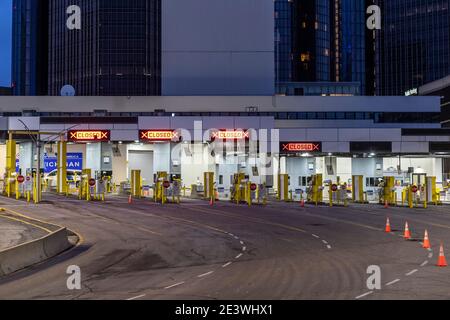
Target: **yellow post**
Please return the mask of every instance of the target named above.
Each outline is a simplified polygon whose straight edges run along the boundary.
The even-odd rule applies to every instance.
[[[362,175],[353,175],[352,178],[352,201],[358,203],[364,203],[365,201],[364,196],[363,177]]]
[[[142,182],[141,175],[141,170],[131,170],[131,194],[133,197],[137,197],[140,198],[141,196],[142,187],[141,180]]]
[[[316,206],[318,206],[319,203],[323,202],[322,186],[323,182],[323,175],[321,174],[317,174],[312,176],[312,199]]]
[[[333,207],[333,198],[332,183],[330,183],[329,186],[329,206],[332,207]]]
[[[31,201],[30,196],[30,191],[27,191],[27,203],[30,203],[30,199]]]
[[[19,188],[19,184],[16,178],[15,185],[15,190],[16,200],[19,200],[21,195],[20,192]]]
[[[287,174],[279,174],[278,177],[278,200],[283,201],[288,201],[289,199],[289,189],[288,191],[289,185],[289,175]]]
[[[9,139],[6,144],[7,144],[6,166],[6,179],[7,177],[6,186],[6,193],[8,197],[11,197],[11,194],[15,187],[15,182],[12,181],[13,177],[14,172],[15,174],[16,168],[16,141],[12,139],[12,135],[13,134],[9,133]]]
[[[214,192],[214,172],[204,172],[204,198],[206,199],[210,199],[213,197],[215,197]]]
[[[67,142],[63,141],[59,141],[57,144],[58,151],[57,158],[57,193],[62,194],[68,193],[67,192],[68,186],[66,180],[67,182]]]

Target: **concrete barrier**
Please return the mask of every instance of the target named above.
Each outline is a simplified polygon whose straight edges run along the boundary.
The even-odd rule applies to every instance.
[[[67,228],[62,228],[39,239],[38,239],[13,247],[0,251],[0,277],[25,268],[38,263],[42,262],[59,254],[66,250],[72,246],[68,240]]]

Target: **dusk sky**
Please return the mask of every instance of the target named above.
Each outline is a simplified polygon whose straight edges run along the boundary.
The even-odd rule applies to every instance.
[[[0,0],[0,86],[10,86],[11,80],[11,42],[12,8],[12,0]]]

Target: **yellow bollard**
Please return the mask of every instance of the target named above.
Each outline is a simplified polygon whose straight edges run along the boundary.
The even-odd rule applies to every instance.
[[[31,201],[30,196],[30,191],[27,191],[27,203],[30,203],[30,199]]]

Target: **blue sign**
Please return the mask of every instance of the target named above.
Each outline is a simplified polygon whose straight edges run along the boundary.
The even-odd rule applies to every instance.
[[[67,170],[76,171],[80,171],[82,170],[83,160],[83,154],[81,153],[67,153]],[[55,157],[50,157],[44,156],[44,173],[50,173],[56,170],[57,170],[57,158]]]

